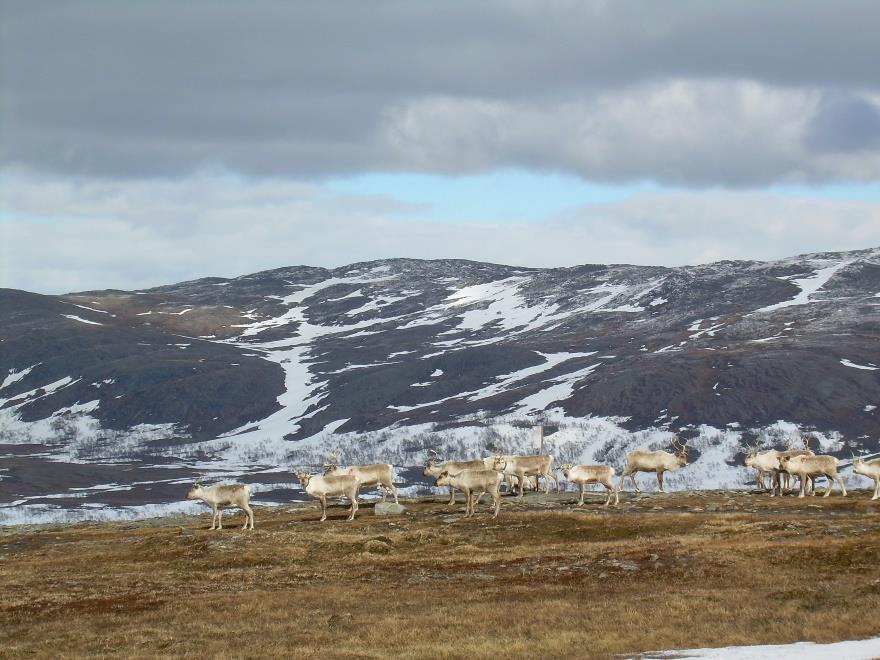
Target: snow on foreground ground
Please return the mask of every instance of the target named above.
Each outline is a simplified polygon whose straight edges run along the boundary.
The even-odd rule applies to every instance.
[[[802,642],[780,645],[763,645],[659,651],[639,655],[640,660],[648,660],[666,658],[692,658],[706,660],[825,660],[833,658],[852,660],[870,660],[880,657],[880,637],[865,640],[820,644],[809,642]]]

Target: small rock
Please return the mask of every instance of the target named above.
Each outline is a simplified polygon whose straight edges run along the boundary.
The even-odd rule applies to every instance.
[[[380,516],[387,515],[403,515],[407,510],[404,505],[392,503],[385,503],[377,502],[374,507],[374,515]]]
[[[712,512],[716,512],[720,511],[720,506],[715,503],[711,503],[706,506],[706,511]]]

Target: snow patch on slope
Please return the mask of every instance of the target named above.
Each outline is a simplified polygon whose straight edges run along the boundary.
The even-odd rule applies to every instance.
[[[839,271],[849,265],[852,261],[844,261],[832,266],[816,270],[813,275],[805,278],[789,280],[802,290],[792,299],[755,310],[752,314],[768,312],[792,306],[808,304],[811,302],[811,296],[817,292]]]
[[[880,656],[880,637],[863,640],[820,644],[812,642],[799,642],[790,644],[770,645],[731,646],[727,647],[671,650],[650,652],[638,655],[643,660],[669,658],[693,658],[703,660],[825,660],[829,658],[845,658],[849,660],[871,660]]]

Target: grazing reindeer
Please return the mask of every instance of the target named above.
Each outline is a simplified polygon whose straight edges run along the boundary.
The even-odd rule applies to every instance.
[[[584,506],[584,485],[590,483],[601,483],[607,490],[607,497],[604,506],[608,506],[613,495],[615,499],[615,505],[619,505],[619,497],[618,490],[613,483],[615,472],[614,467],[603,465],[582,465],[562,464],[560,469],[567,480],[578,485],[579,489],[579,499],[577,506]]]
[[[397,490],[392,481],[393,477],[393,466],[389,464],[373,464],[357,466],[341,467],[336,464],[336,454],[331,455],[332,462],[324,464],[324,476],[333,476],[350,475],[356,477],[362,486],[377,486],[381,491],[381,502],[386,501],[389,488],[394,496],[394,503],[398,504],[398,495]]]
[[[466,469],[485,469],[491,466],[487,466],[484,460],[479,459],[460,461],[438,461],[436,452],[429,450],[432,456],[426,461],[423,472],[424,476],[432,477],[436,479],[445,471],[456,474]],[[450,498],[448,505],[454,505],[455,501],[455,486],[450,484]]]
[[[222,508],[227,507],[238,507],[246,513],[246,520],[242,529],[254,529],[254,515],[249,503],[251,492],[249,486],[240,484],[227,485],[217,484],[205,487],[197,481],[188,492],[187,499],[199,499],[211,506],[213,513],[211,530],[222,529]]]
[[[861,457],[857,458],[853,457],[852,469],[855,474],[859,474],[873,479],[875,487],[872,500],[880,499],[880,458],[865,460]]]
[[[809,456],[798,455],[796,456],[780,456],[780,465],[783,470],[800,479],[800,491],[798,497],[803,499],[808,480],[816,476],[825,476],[830,480],[823,497],[829,497],[835,481],[840,485],[842,495],[846,497],[846,490],[844,482],[837,472],[838,460],[834,456],[813,455]],[[813,496],[816,491],[811,488]]]
[[[321,522],[325,521],[327,516],[327,497],[344,496],[351,502],[350,514],[347,520],[352,521],[358,508],[357,496],[360,485],[356,477],[349,475],[330,476],[312,475],[306,471],[296,475],[307,493],[312,497],[321,501],[322,513]]]
[[[436,486],[447,486],[462,490],[466,498],[466,507],[465,518],[474,516],[475,507],[482,495],[488,492],[492,496],[494,503],[494,512],[492,519],[497,518],[500,510],[501,500],[499,488],[504,475],[494,469],[466,469],[454,475],[445,470],[436,478]]]
[[[627,453],[627,466],[621,475],[618,490],[623,488],[625,477],[630,477],[637,494],[641,492],[634,478],[634,472],[656,472],[660,494],[664,493],[663,484],[663,475],[665,471],[674,471],[686,465],[688,461],[686,442],[681,443],[676,435],[672,440],[674,453],[659,450],[655,451],[635,450]]]

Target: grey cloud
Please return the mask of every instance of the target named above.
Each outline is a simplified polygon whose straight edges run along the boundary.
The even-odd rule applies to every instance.
[[[614,106],[591,126],[566,120],[594,136],[565,145],[523,138],[512,149],[505,118],[486,115],[477,126],[466,106],[548,109],[545,128],[536,121],[519,128],[534,136],[548,130],[568,109],[613,100],[638,104],[646,88],[711,85],[734,88],[745,80],[781,98],[791,93],[810,95],[834,86],[856,94],[878,88],[880,5],[874,2],[827,3],[816,0],[773,2],[556,2],[408,3],[173,2],[168,0],[135,3],[74,1],[66,2],[2,2],[0,26],[0,161],[49,171],[100,176],[177,176],[209,163],[250,174],[313,177],[366,170],[407,169],[454,171],[512,165],[575,171],[594,178],[616,180],[643,177],[696,185],[806,177],[860,176],[862,164],[811,162],[809,151],[766,149],[753,135],[728,166],[716,157],[731,147],[711,126],[693,125],[691,138],[645,157],[627,143],[628,126],[613,126]],[[431,158],[431,136],[417,142],[391,124],[405,113],[439,99],[466,113],[457,119],[466,153],[460,165],[449,158]],[[691,114],[736,121],[743,112],[723,98],[703,94]],[[791,119],[798,125],[810,122],[812,110],[804,105]],[[598,145],[612,155],[603,159],[588,151]]]
[[[869,99],[852,95],[831,94],[824,98],[818,111],[812,119],[805,135],[805,142],[808,148],[820,152],[843,152],[868,150],[880,145],[880,106]]]

